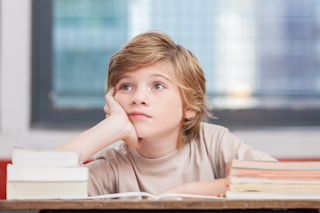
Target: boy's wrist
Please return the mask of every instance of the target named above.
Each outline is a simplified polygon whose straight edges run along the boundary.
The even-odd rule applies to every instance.
[[[177,186],[176,192],[177,191],[176,193],[183,194],[190,194],[190,191],[189,193],[188,189],[192,183],[187,183]]]
[[[115,116],[110,116],[102,121],[101,120],[102,125],[100,131],[102,131],[103,135],[102,137],[107,139],[107,143],[111,143],[106,145],[109,145],[123,138],[123,133],[121,127],[118,125],[117,124]],[[111,138],[111,142],[110,140]]]
[[[109,115],[111,116],[106,119],[111,124],[118,138],[118,140],[120,140],[124,138],[126,133],[124,130],[125,130],[126,122],[124,121],[116,115]]]

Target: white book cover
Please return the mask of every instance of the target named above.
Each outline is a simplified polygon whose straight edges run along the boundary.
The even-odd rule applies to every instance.
[[[89,172],[87,167],[65,167],[57,168],[55,167],[51,168],[49,167],[45,168],[25,167],[15,166],[11,164],[7,164],[7,180],[12,181],[87,181],[89,176],[88,172]]]
[[[21,200],[32,199],[32,200],[39,199],[60,199],[63,197],[67,197],[84,198],[88,197],[88,190],[87,192],[88,182],[84,181],[60,182],[31,182],[23,181],[25,182],[17,181],[7,181],[7,200]]]

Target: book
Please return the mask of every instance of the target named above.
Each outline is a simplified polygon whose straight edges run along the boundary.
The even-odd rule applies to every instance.
[[[271,200],[278,199],[320,199],[320,193],[316,192],[268,192],[239,192],[227,191],[226,194],[227,199],[273,199]]]
[[[48,199],[60,199],[64,197],[84,198],[88,197],[87,189],[88,185],[87,181],[54,181],[50,182],[44,181],[7,181],[7,200],[28,200],[33,199],[31,200]]]
[[[234,160],[226,166],[226,175],[227,173],[226,185],[228,185],[228,189],[225,196],[229,199],[320,199],[320,162],[317,161],[313,162],[272,162],[252,161]]]
[[[233,176],[229,176],[226,181],[227,181],[227,185],[237,183],[261,183],[280,184],[320,184],[320,178],[318,177],[282,177],[284,176],[276,177],[251,177]]]
[[[234,184],[230,184],[229,186],[229,190],[235,192],[255,191],[264,192],[319,192],[320,194],[320,185],[318,184],[278,184],[250,183],[236,183]]]
[[[7,164],[7,181],[87,181],[88,179],[88,168],[86,167],[60,167],[62,168],[56,167],[51,168],[49,167],[43,168],[31,167],[27,167],[15,166],[11,164]]]
[[[67,197],[84,198],[88,197],[88,184],[89,172],[87,167],[81,167],[80,154],[78,151],[49,151],[29,150],[15,147],[13,150],[12,163],[7,165],[7,200],[43,199],[59,199],[62,197]]]
[[[257,169],[237,168],[230,168],[227,172],[227,177],[229,176],[248,177],[248,176],[253,177],[300,177],[304,177],[309,178],[307,177],[312,177],[316,178],[316,177],[320,178],[320,169],[318,170],[291,170],[293,169],[287,170],[283,170],[285,169],[279,170],[271,170]]]
[[[201,195],[183,194],[171,193],[167,194],[163,194],[159,196],[155,196],[149,193],[145,192],[126,192],[122,193],[118,193],[103,195],[87,197],[88,198],[72,198],[64,197],[60,199],[67,200],[73,200],[82,199],[80,200],[87,199],[85,200],[92,199],[108,199],[126,197],[134,197],[138,196],[145,197],[151,197],[155,199],[156,200],[160,200],[161,198],[172,197],[178,197],[177,200],[181,200],[181,198],[185,198],[204,199],[226,199],[225,197],[217,196],[207,196]]]
[[[233,160],[229,163],[228,163],[225,169],[227,172],[231,168],[244,168],[251,169],[280,170],[319,170],[320,168],[320,162],[318,161],[299,161],[301,162],[293,161],[284,162],[274,161],[258,161],[238,160]]]
[[[16,166],[35,167],[77,167],[81,166],[81,163],[80,152],[73,150],[50,151],[38,150],[30,150],[17,147],[14,147],[12,155],[12,164]]]

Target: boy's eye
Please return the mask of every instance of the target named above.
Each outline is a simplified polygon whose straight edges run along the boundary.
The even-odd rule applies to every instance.
[[[131,86],[127,85],[123,85],[121,88],[123,90],[132,90]]]
[[[158,83],[154,85],[153,88],[153,89],[157,89],[158,91],[158,89],[162,89],[165,87],[161,84]]]

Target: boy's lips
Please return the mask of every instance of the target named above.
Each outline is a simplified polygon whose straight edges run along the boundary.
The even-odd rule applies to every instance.
[[[151,116],[145,113],[137,111],[134,111],[126,114],[129,116],[137,119],[150,118],[151,118]]]

